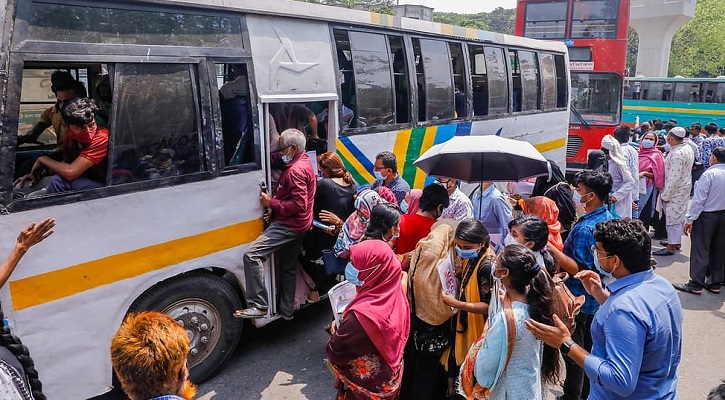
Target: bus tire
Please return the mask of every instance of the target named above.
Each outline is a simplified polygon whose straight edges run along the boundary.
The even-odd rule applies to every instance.
[[[190,350],[188,360],[191,381],[196,384],[201,383],[212,377],[215,373],[234,352],[240,340],[243,328],[243,320],[233,318],[234,311],[243,308],[243,302],[230,283],[219,277],[210,273],[192,272],[164,281],[146,291],[131,305],[129,312],[137,312],[145,310],[154,310],[163,312],[171,316],[185,328],[190,338]]]

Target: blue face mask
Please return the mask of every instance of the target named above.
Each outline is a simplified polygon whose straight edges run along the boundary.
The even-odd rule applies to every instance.
[[[384,180],[385,178],[380,171],[373,171],[374,176],[376,180]]]
[[[610,278],[613,278],[612,272],[604,270],[601,265],[598,257],[598,253],[596,251],[592,251],[592,253],[594,261],[594,265],[597,270],[602,276]]]
[[[669,152],[670,151],[672,146],[671,145],[670,143],[666,143],[664,146],[664,150],[667,152]]]
[[[292,161],[293,157],[285,154],[281,156],[282,161],[286,164],[288,164]]]
[[[403,200],[400,205],[401,211],[405,214],[407,214],[409,209],[409,206],[406,200]]]
[[[360,286],[364,285],[365,281],[361,281],[359,278],[359,273],[362,272],[353,266],[353,265],[350,261],[346,266],[345,270],[345,274],[346,280],[355,286],[361,287]],[[362,271],[366,271],[372,269],[376,269],[380,267],[380,264],[373,267],[363,270]]]
[[[473,259],[479,256],[479,250],[477,249],[468,249],[466,250],[462,249],[457,245],[455,245],[455,248],[457,255],[463,259]]]
[[[648,139],[643,139],[642,142],[642,147],[648,149],[652,148],[655,144],[654,140]]]

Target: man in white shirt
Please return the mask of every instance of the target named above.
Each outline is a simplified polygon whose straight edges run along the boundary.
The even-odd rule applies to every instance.
[[[435,183],[442,186],[446,189],[449,196],[449,206],[443,210],[443,212],[440,218],[454,219],[458,221],[473,218],[473,207],[471,201],[458,187],[458,181],[456,180],[442,177],[437,177]]]
[[[627,168],[633,178],[637,183],[632,195],[632,199],[636,205],[639,195],[639,158],[638,151],[633,146],[629,145],[631,138],[631,131],[629,127],[625,125],[617,127],[614,131],[614,138],[621,144],[621,148],[627,165]],[[633,206],[632,214],[632,218],[638,218],[638,208]]]
[[[700,294],[703,288],[715,294],[720,292],[721,283],[725,282],[725,247],[723,243],[725,236],[725,174],[725,147],[716,147],[711,153],[709,161],[710,166],[702,175],[695,185],[694,194],[689,211],[685,218],[684,231],[685,235],[692,233],[690,261],[690,280],[687,284],[674,285],[675,289],[694,294]]]

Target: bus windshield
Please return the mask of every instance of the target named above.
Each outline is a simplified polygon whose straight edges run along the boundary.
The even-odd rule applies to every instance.
[[[571,73],[571,105],[588,124],[596,125],[603,124],[609,125],[620,124],[620,105],[622,85],[622,78],[616,74],[606,73]],[[581,120],[573,112],[569,119],[571,124],[581,124]]]

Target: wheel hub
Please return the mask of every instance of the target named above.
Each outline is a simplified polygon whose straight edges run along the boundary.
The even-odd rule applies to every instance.
[[[219,325],[222,320],[217,308],[212,304],[204,299],[196,298],[190,298],[178,301],[166,307],[163,311],[174,319],[186,330],[190,343],[190,348],[188,358],[188,366],[190,369],[199,364],[210,354],[217,344],[219,340],[221,330]]]

